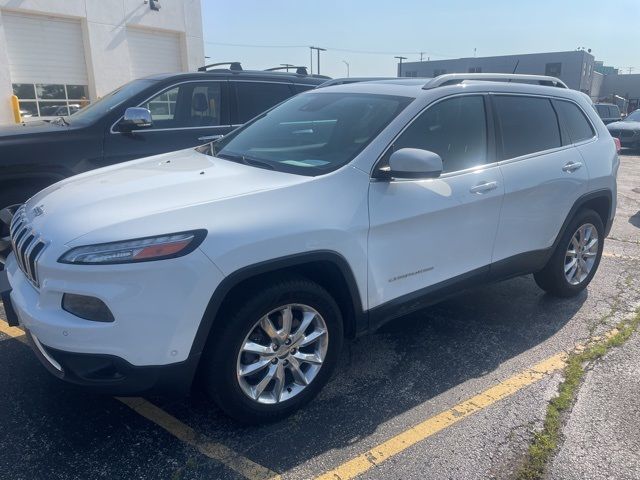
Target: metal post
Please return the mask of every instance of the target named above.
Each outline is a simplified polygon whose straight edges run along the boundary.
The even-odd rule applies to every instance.
[[[399,70],[398,77],[402,77],[402,61],[405,59],[407,59],[407,57],[400,56],[396,56],[393,58],[399,59]]]

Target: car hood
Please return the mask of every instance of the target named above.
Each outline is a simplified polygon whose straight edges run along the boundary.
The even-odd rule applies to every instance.
[[[132,224],[140,226],[140,231],[148,232],[159,228],[157,234],[200,227],[204,223],[203,219],[193,218],[188,209],[194,206],[266,190],[281,188],[307,181],[313,177],[283,173],[237,163],[209,156],[198,152],[194,148],[137,160],[84,173],[59,182],[38,193],[26,203],[26,215],[34,230],[50,241],[69,243],[76,238],[97,230],[116,231],[120,225],[122,231],[114,233],[127,236]],[[157,214],[164,214],[172,211],[170,225],[157,225],[158,219]]]
[[[640,130],[640,122],[632,121],[617,121],[619,122],[614,122],[607,125],[608,130]]]
[[[14,137],[37,134],[48,134],[69,131],[70,126],[40,120],[36,121],[19,124],[0,125],[0,139]]]

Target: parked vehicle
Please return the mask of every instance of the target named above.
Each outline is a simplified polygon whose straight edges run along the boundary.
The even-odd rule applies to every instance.
[[[533,272],[537,284],[552,295],[567,297],[580,293],[594,277],[616,211],[616,178],[619,162],[614,142],[586,96],[547,76],[449,73],[419,85],[402,79],[328,87],[303,93],[275,107],[219,141],[199,147],[111,166],[64,180],[37,194],[15,212],[10,228],[14,249],[6,264],[11,291],[3,294],[9,321],[22,324],[45,368],[64,380],[108,393],[138,394],[149,389],[179,391],[189,388],[197,370],[207,392],[228,414],[245,423],[283,418],[313,398],[328,380],[344,340],[374,330],[384,323],[474,285]]]
[[[25,124],[0,126],[0,209],[12,204],[21,203],[40,190],[64,178],[96,168],[133,159],[198,145],[217,135],[224,135],[258,114],[291,96],[325,82],[330,77],[306,74],[306,70],[299,67],[296,72],[262,71],[244,71],[239,63],[213,64],[196,73],[163,74],[132,81],[79,111],[79,105],[69,105],[75,114],[66,117],[67,107],[54,106],[46,115],[59,115],[54,121],[32,120]],[[218,68],[229,64],[230,68]]]
[[[625,119],[621,121],[608,124],[607,127],[612,136],[619,139],[622,147],[631,148],[640,148],[640,110],[636,110],[625,117]]]
[[[602,103],[597,103],[593,105],[597,112],[600,117],[605,124],[620,121],[622,118],[620,110],[618,106],[614,104]]]

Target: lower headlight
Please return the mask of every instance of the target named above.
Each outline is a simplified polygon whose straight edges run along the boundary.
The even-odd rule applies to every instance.
[[[185,232],[107,243],[76,247],[63,254],[59,259],[59,263],[82,264],[118,264],[157,260],[179,257],[187,254],[195,250],[206,236],[206,230],[194,230],[196,231]]]

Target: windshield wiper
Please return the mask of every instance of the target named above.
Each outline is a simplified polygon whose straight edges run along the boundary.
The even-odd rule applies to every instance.
[[[263,168],[271,170],[275,170],[274,166],[267,162],[257,159],[242,155],[236,154],[222,153],[218,153],[216,156],[220,158],[226,159],[234,162],[256,167]]]

